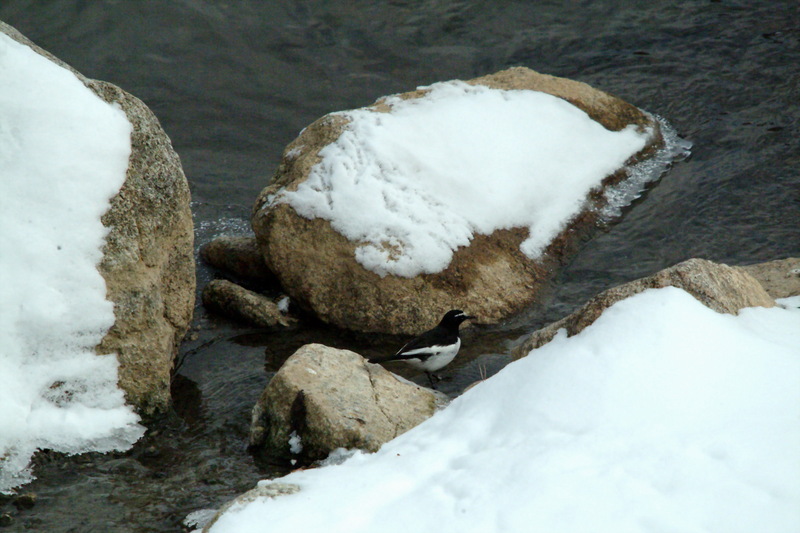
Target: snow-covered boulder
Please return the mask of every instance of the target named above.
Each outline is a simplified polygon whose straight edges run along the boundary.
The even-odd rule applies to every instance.
[[[618,302],[648,289],[671,287],[681,288],[709,308],[720,313],[736,314],[742,309],[748,307],[773,307],[775,302],[758,281],[742,269],[702,259],[694,258],[680,263],[648,277],[639,279],[607,290],[594,297],[572,314],[533,333],[511,353],[514,360],[528,355],[533,350],[551,341],[561,329],[565,329],[568,336],[576,335],[596,321],[606,309]]]
[[[537,297],[537,290],[585,235],[637,194],[645,180],[658,178],[666,163],[646,178],[631,171],[631,164],[659,155],[665,139],[663,123],[635,107],[582,83],[540,74],[525,68],[515,68],[466,82],[448,82],[381,99],[370,107],[328,115],[311,124],[288,146],[272,183],[262,191],[255,203],[252,224],[268,267],[275,273],[294,302],[312,311],[323,320],[348,329],[408,334],[420,332],[450,308],[463,308],[484,323],[496,323],[528,305]]]
[[[127,401],[141,413],[148,414],[165,409],[170,401],[170,374],[178,344],[189,326],[194,306],[195,276],[193,249],[193,226],[190,208],[190,192],[179,158],[154,114],[138,99],[112,84],[87,78],[54,56],[38,47],[12,27],[0,21],[0,32],[52,62],[54,68],[66,69],[103,101],[122,111],[130,124],[130,153],[124,180],[101,219],[107,231],[98,268],[105,281],[107,299],[113,302],[114,322],[95,349],[98,354],[115,354],[119,362],[119,386],[124,390]],[[46,115],[51,102],[41,101],[41,112]],[[63,114],[60,108],[50,111],[54,121]],[[53,187],[58,187],[61,176],[52,174]],[[90,162],[95,154],[87,150],[82,156]],[[30,86],[31,95],[39,94],[40,87]],[[14,78],[14,72],[3,71],[3,77]],[[52,223],[69,225],[71,221],[62,219]],[[78,118],[81,112],[76,106],[75,113]]]
[[[253,411],[250,444],[256,448],[265,447],[269,452],[306,461],[323,459],[334,450],[340,448],[376,451],[383,444],[414,427],[428,418],[447,401],[444,395],[402,380],[379,365],[369,363],[357,353],[316,344],[309,344],[298,349],[282,366],[265,389]]]

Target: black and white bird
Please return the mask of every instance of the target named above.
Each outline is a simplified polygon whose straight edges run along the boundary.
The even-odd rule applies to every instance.
[[[450,363],[455,357],[460,349],[461,341],[459,335],[459,327],[463,321],[474,318],[459,310],[452,310],[446,313],[438,325],[432,329],[411,340],[393,355],[369,359],[373,363],[380,363],[390,361],[403,361],[417,368],[426,371],[432,387],[434,386],[433,373]]]

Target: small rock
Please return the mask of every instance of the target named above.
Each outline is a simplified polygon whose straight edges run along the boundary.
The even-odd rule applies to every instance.
[[[290,326],[296,320],[281,313],[276,303],[265,296],[246,289],[227,280],[213,280],[205,288],[202,295],[204,305],[208,308],[229,317],[247,322],[259,327]]]
[[[143,477],[149,474],[149,469],[136,460],[130,457],[122,457],[113,460],[101,462],[101,463],[97,465],[97,470],[100,472],[130,477],[140,476]]]
[[[310,344],[302,347],[289,358],[269,383],[253,410],[250,441],[252,447],[265,447],[271,452],[276,451],[285,457],[313,461],[323,459],[334,450],[340,448],[376,451],[386,442],[414,427],[431,416],[447,400],[444,395],[399,378],[379,365],[370,364],[357,353],[316,344]],[[290,445],[301,455],[290,454]]]
[[[300,486],[295,484],[269,481],[265,481],[258,484],[255,488],[239,497],[237,500],[247,502],[253,501],[265,497],[274,498],[286,495],[296,494],[302,490]]]
[[[522,344],[513,350],[511,357],[515,360],[524,357],[532,350],[549,342],[561,328],[565,328],[569,336],[575,335],[593,323],[604,311],[615,303],[647,289],[671,286],[683,289],[709,308],[721,313],[737,314],[740,309],[754,306],[771,307],[775,305],[774,301],[757,280],[741,269],[701,259],[694,258],[658,272],[652,276],[640,279],[606,290],[588,301],[585,305],[572,314],[531,334]]]
[[[143,457],[148,458],[156,458],[161,456],[161,451],[155,446],[149,446],[144,449],[142,453]]]
[[[13,502],[14,506],[21,510],[25,510],[30,509],[34,507],[37,501],[37,495],[34,493],[25,493],[19,495]]]
[[[276,281],[274,275],[268,270],[258,246],[255,236],[250,237],[244,236],[220,236],[203,246],[200,250],[200,256],[206,263],[219,270],[230,273],[238,277],[253,280],[257,280],[272,283]]]
[[[13,516],[9,513],[4,513],[0,514],[0,527],[8,527],[14,524],[15,521]]]

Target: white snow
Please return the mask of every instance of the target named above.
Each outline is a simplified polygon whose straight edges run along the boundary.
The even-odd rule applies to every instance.
[[[302,452],[303,448],[302,440],[300,436],[296,431],[292,431],[289,437],[289,441],[288,441],[291,454],[298,454]]]
[[[383,276],[387,274],[408,277],[445,270],[457,248],[468,245],[475,234],[490,234],[499,229],[528,227],[530,236],[521,244],[521,251],[534,260],[582,208],[589,192],[611,173],[623,167],[626,160],[642,148],[653,131],[641,132],[631,126],[619,132],[609,131],[576,107],[559,98],[544,93],[527,90],[499,90],[455,81],[433,84],[423,98],[404,100],[395,96],[387,99],[391,114],[362,109],[342,113],[350,122],[338,139],[318,152],[321,159],[296,191],[283,190],[268,200],[262,210],[284,202],[304,217],[328,219],[335,230],[358,244],[355,257],[362,266]]]
[[[294,472],[280,481],[301,486],[297,494],[233,504],[209,530],[214,533],[274,532],[378,533],[439,532],[656,532],[795,533],[800,530],[800,314],[798,297],[784,308],[749,308],[735,316],[715,313],[678,288],[647,291],[614,305],[582,333],[569,338],[562,331],[554,340],[462,395],[428,421],[390,442],[375,454],[358,453],[340,465]]]
[[[113,304],[105,299],[106,285],[97,269],[106,232],[100,219],[124,181],[130,150],[130,125],[122,111],[101,101],[71,73],[0,33],[0,239],[0,447],[0,493],[30,480],[29,459],[38,448],[70,453],[124,449],[143,434],[136,415],[124,403],[123,392],[117,388],[117,361],[115,355],[97,356],[93,350],[114,322]]]
[[[288,296],[284,296],[278,300],[277,305],[278,310],[283,314],[288,314],[291,301]]]

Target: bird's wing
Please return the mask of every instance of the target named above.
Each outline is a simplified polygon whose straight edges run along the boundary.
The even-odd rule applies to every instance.
[[[435,339],[442,337],[443,331],[434,328],[411,340],[401,348],[394,355],[380,356],[368,359],[373,363],[379,363],[388,361],[412,359],[419,359],[423,361],[435,353],[431,348],[441,344],[442,345],[451,344],[448,342],[436,342]],[[457,340],[457,335],[453,337],[453,342]]]
[[[435,353],[432,349],[433,347],[425,347],[414,350],[399,353],[394,355],[389,358],[391,360],[398,360],[419,359],[421,362],[426,360]]]
[[[395,353],[394,358],[405,358],[404,355],[423,352],[433,344],[435,343],[434,339],[441,335],[435,328],[430,330],[413,339],[407,343]]]
[[[405,345],[392,357],[399,360],[406,359],[419,359],[423,361],[429,357],[439,352],[441,348],[452,345],[458,341],[458,333],[452,334],[438,327],[422,334]]]
[[[423,361],[434,354],[430,346],[420,346],[419,339],[415,339],[404,345],[398,352],[394,354],[375,357],[369,359],[369,362],[374,363],[380,363],[390,361],[397,361],[409,359],[419,359]]]

